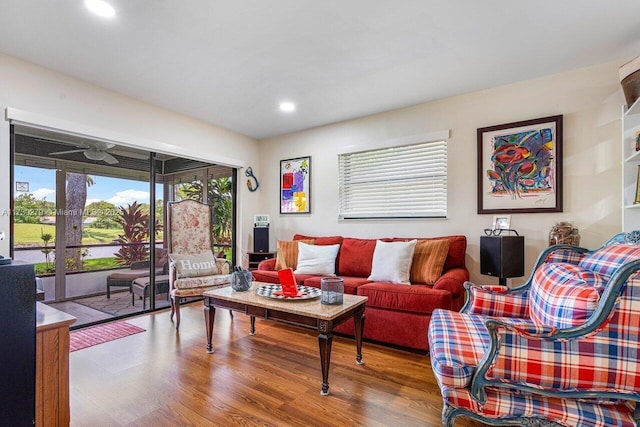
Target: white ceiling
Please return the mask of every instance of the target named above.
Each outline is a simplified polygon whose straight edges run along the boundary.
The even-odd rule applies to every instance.
[[[0,0],[0,51],[145,101],[259,139],[465,93],[614,60],[623,60],[640,54],[640,0],[328,0],[312,2],[307,0],[110,0],[116,11],[116,19],[106,20],[90,14],[80,0]],[[279,112],[278,103],[283,100],[294,101],[298,107],[292,115]]]

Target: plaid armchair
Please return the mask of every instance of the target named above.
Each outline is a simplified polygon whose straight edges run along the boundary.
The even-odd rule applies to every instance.
[[[595,251],[561,245],[548,248],[539,255],[529,280],[521,286],[510,290],[466,284],[468,299],[461,312],[434,310],[428,333],[432,368],[442,392],[444,404],[442,418],[444,426],[453,426],[455,417],[466,416],[494,425],[627,426],[639,426],[640,410],[635,409],[640,397],[640,247],[621,233]]]

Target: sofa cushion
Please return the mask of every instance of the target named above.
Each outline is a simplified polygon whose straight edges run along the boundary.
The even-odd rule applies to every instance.
[[[629,244],[614,244],[602,248],[584,256],[578,265],[585,269],[593,271],[601,275],[607,282],[615,271],[622,265],[634,260],[640,259],[640,246]]]
[[[404,242],[386,242],[378,240],[373,255],[371,273],[368,278],[370,281],[389,282],[399,284],[409,284],[409,280],[412,260],[416,240]]]
[[[296,274],[309,274],[328,275],[332,276],[335,275],[335,262],[340,246],[339,244],[331,245],[311,245],[298,241],[298,256],[297,267],[294,272]]]
[[[179,254],[173,253],[169,255],[172,261],[174,262],[178,278],[185,278],[207,276],[222,274],[222,272],[217,264],[212,252],[208,252],[197,255],[185,254]]]
[[[415,247],[411,266],[410,279],[411,283],[432,284],[441,277],[443,268],[449,251],[450,240],[446,239],[441,239],[429,240],[419,239]]]
[[[342,276],[344,283],[344,293],[356,295],[358,287],[369,282],[366,278],[356,277]],[[304,279],[304,286],[311,286],[317,288],[321,288],[321,281],[322,277],[314,276]]]
[[[535,271],[529,294],[529,310],[531,319],[535,324],[563,328],[567,328],[583,324],[595,310],[600,300],[600,292],[604,283],[600,275],[594,272],[569,263],[544,263]]]
[[[399,286],[394,284],[388,283],[373,282],[373,283],[362,284],[357,290],[357,295],[368,296],[367,306],[417,313],[430,314],[437,308],[451,309],[452,297],[449,291],[433,289],[430,285]]]
[[[301,242],[308,244],[312,244],[315,242],[311,240],[285,241],[277,240],[277,253],[275,269],[280,270],[284,268],[291,268],[295,270],[297,268],[298,250],[298,243]]]
[[[338,276],[351,276],[367,278],[371,273],[372,261],[376,243],[375,239],[344,238],[342,244],[338,257]]]
[[[323,246],[328,245],[341,244],[343,240],[343,236],[334,236],[316,237],[297,234],[293,235],[293,240],[313,240],[315,245]]]
[[[466,268],[465,261],[467,241],[466,236],[460,235],[453,235],[449,236],[445,236],[429,238],[418,238],[418,240],[440,240],[445,239],[449,240],[450,244],[446,260],[444,266],[443,271],[458,267]],[[396,238],[392,241],[402,241],[413,240],[413,238]]]

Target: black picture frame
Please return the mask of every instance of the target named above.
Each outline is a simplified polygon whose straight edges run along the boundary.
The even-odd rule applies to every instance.
[[[481,128],[477,128],[477,214],[563,212],[562,201],[562,163],[563,115],[552,116]]]

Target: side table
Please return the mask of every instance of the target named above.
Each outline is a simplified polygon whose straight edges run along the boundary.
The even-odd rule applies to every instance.
[[[248,270],[256,270],[260,262],[264,260],[276,257],[276,252],[247,252],[248,260]]]
[[[132,306],[135,306],[135,297],[140,296],[143,300],[143,310],[146,310],[146,299],[149,295],[149,291],[150,277],[139,277],[132,281]],[[167,293],[167,300],[169,300],[169,275],[157,275],[155,278],[156,294],[160,294]]]

